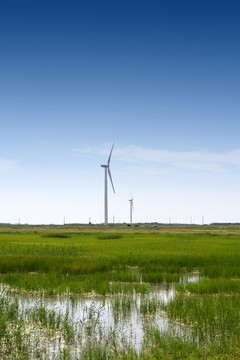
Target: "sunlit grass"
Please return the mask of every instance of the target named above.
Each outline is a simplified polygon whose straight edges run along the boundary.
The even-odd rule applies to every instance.
[[[122,230],[118,233],[113,227],[106,230],[79,231],[44,228],[24,231],[19,230],[0,232],[0,282],[10,285],[11,289],[22,290],[48,295],[65,294],[73,296],[87,293],[112,296],[112,304],[115,320],[130,316],[132,309],[136,307],[133,296],[135,292],[142,294],[138,312],[146,319],[144,344],[139,354],[126,344],[119,348],[114,333],[109,332],[104,341],[99,341],[98,337],[90,337],[82,351],[82,358],[102,359],[106,356],[118,359],[237,359],[239,355],[240,333],[240,235],[229,227],[230,233],[210,228],[204,231],[200,229],[184,229],[164,231],[132,231]],[[19,353],[27,359],[29,340],[25,332],[25,320],[20,317],[18,322],[19,309],[16,302],[7,303],[5,298],[0,315],[0,341],[8,335],[9,323],[18,324],[11,339],[13,347],[19,346]],[[70,319],[60,320],[54,312],[48,312],[43,306],[35,309],[29,316],[30,320],[54,331],[62,331],[64,337],[70,344],[75,334]],[[173,300],[166,304],[158,299],[145,296],[155,284],[168,287],[179,282],[176,295]],[[163,311],[173,328],[163,334],[151,323],[150,318]],[[183,276],[196,270],[201,278],[195,283],[182,281]],[[67,349],[60,356],[71,359]],[[108,340],[111,345],[111,352],[106,346]],[[14,354],[10,352],[9,358]],[[5,348],[5,353],[10,350]]]
[[[189,329],[189,332],[194,339],[201,345],[205,344],[207,346],[214,343],[220,348],[228,347],[231,344],[236,347],[240,344],[240,330],[239,326],[240,322],[240,298],[238,294],[229,295],[223,294],[215,296],[204,295],[198,296],[191,296],[183,294],[178,296],[167,305],[161,305],[171,320],[176,321],[184,326],[186,330]]]
[[[182,284],[177,286],[177,289],[182,292],[186,292],[185,291],[189,292],[193,294],[198,294],[202,295],[207,294],[225,294],[240,293],[240,279],[231,279],[227,278],[227,279],[224,278],[214,279],[205,278],[196,283],[188,283],[185,285]]]
[[[21,274],[26,277],[22,285],[27,286],[27,281],[32,281],[29,275],[34,273],[34,283],[39,277],[39,287],[45,283],[40,281],[43,275],[52,277],[53,272],[65,275],[64,280],[67,286],[77,275],[81,276],[95,274],[99,281],[134,283],[139,282],[152,284],[178,282],[183,273],[191,272],[197,269],[201,275],[213,279],[231,279],[240,277],[239,235],[231,235],[188,233],[111,233],[99,233],[95,232],[71,233],[52,233],[37,232],[21,232],[0,232],[0,272],[2,276],[2,280],[7,282],[9,274]],[[96,292],[95,283],[92,277],[92,290]],[[80,281],[88,281],[87,276]],[[103,276],[99,279],[99,273],[105,274]],[[56,283],[52,284],[55,288]]]

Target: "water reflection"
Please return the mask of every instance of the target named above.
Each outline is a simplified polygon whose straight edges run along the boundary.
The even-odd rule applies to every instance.
[[[26,295],[21,294],[18,296],[19,300],[19,306],[23,314],[27,314],[30,309],[42,307],[48,310],[52,310],[60,316],[65,318],[73,324],[76,335],[72,347],[72,353],[75,357],[79,355],[80,349],[86,338],[93,334],[86,332],[90,331],[95,332],[94,336],[101,337],[108,336],[112,331],[117,339],[124,339],[139,352],[144,335],[144,330],[146,323],[155,324],[161,332],[169,331],[173,324],[170,324],[166,315],[161,310],[161,304],[167,305],[175,296],[175,291],[174,284],[167,289],[159,286],[153,286],[147,294],[142,295],[135,292],[131,294],[124,294],[109,296],[87,296],[71,297],[70,295],[50,297],[41,297],[30,294]],[[53,354],[58,352],[64,344],[64,340],[61,334],[48,342],[48,354]],[[199,273],[192,273],[182,277],[180,283],[195,282],[199,281]],[[175,331],[182,333],[182,330],[174,324]],[[3,286],[0,290],[2,292]]]

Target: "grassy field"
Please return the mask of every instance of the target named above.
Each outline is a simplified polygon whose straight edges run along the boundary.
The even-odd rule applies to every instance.
[[[114,297],[114,305],[117,312],[121,304],[121,312],[131,307],[131,297],[134,291],[141,294],[143,298],[140,309],[142,316],[146,317],[152,313],[164,313],[172,324],[177,324],[184,330],[181,334],[172,327],[171,331],[162,333],[152,321],[145,321],[143,345],[140,352],[136,352],[134,348],[117,346],[113,336],[108,335],[108,345],[96,337],[84,345],[81,355],[83,359],[197,359],[240,359],[240,228],[236,226],[230,227],[162,227],[158,228],[144,227],[133,228],[117,227],[102,228],[98,227],[29,227],[0,227],[0,283],[8,285],[17,292],[38,292],[39,296],[55,296],[59,294],[68,294],[71,298],[88,293]],[[17,347],[17,339],[11,335],[11,324],[20,329],[19,336],[23,338],[26,334],[23,325],[18,324],[20,310],[17,305],[17,300],[12,300],[12,311],[6,294],[1,297],[0,314],[1,325],[0,334],[0,343],[5,344],[6,351],[0,356],[11,359],[19,354],[18,358],[31,359],[34,355],[28,351],[28,344],[22,349]],[[153,286],[160,285],[167,289],[173,282],[178,293],[167,305],[152,298],[146,302],[144,296],[150,292]],[[196,283],[185,283],[182,276],[197,271],[201,279]],[[19,349],[12,354],[7,352],[6,339],[14,341],[13,349]],[[73,358],[66,348],[58,358]],[[38,323],[37,316],[29,315],[30,323]],[[113,353],[106,355],[106,348],[112,348]],[[59,319],[58,331],[64,327]],[[56,322],[53,321],[52,330],[56,331]],[[46,326],[51,327],[46,319]],[[49,314],[44,314],[47,320]]]

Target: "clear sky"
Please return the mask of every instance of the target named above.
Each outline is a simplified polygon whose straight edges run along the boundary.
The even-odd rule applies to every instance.
[[[103,222],[103,170],[100,165],[106,163],[111,146],[115,141],[111,170],[116,192],[115,196],[109,186],[109,219],[115,218],[116,222],[128,222],[130,192],[135,197],[133,221],[155,221],[190,222],[201,223],[203,215],[206,223],[217,221],[240,222],[240,134],[240,6],[239,1],[228,0],[164,1],[142,0],[122,1],[27,0],[2,0],[0,4],[0,222],[27,223],[62,223],[64,215],[67,222],[88,222],[90,216],[93,223]]]

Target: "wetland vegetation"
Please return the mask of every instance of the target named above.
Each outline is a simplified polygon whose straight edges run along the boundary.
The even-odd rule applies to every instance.
[[[197,359],[240,359],[240,227],[234,227],[185,227],[140,228],[112,227],[107,228],[91,227],[25,227],[0,228],[0,358],[5,359]]]

